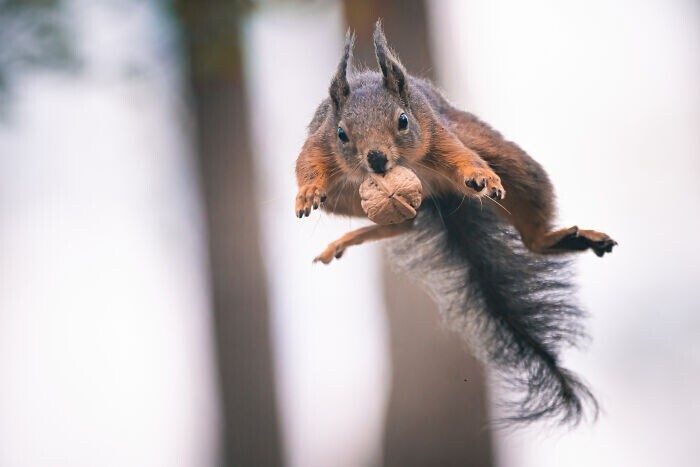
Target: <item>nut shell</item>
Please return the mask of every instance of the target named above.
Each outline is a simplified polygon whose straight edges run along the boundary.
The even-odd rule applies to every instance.
[[[376,174],[370,174],[360,186],[359,191],[362,207],[369,219],[378,224],[383,225],[400,223],[415,217],[422,201],[422,184],[414,172],[407,168],[398,165],[382,175]]]

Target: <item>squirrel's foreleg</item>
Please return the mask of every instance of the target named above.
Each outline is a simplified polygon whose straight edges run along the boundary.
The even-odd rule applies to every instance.
[[[318,135],[312,135],[306,141],[296,161],[296,172],[298,191],[295,201],[295,212],[298,217],[309,216],[312,209],[316,209],[326,200],[330,174],[333,173],[332,169],[331,156],[327,155],[322,145]]]
[[[501,183],[501,179],[478,154],[466,146],[452,133],[447,129],[441,126],[437,126],[431,136],[431,149],[421,163],[456,183],[460,190],[468,194],[477,194],[481,196],[487,196],[497,199],[503,199],[506,192]]]

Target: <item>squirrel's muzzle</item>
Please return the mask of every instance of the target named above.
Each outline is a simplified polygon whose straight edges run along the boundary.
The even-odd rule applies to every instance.
[[[368,152],[367,157],[368,163],[370,167],[375,173],[382,174],[386,172],[388,159],[384,153],[376,150],[372,150]]]

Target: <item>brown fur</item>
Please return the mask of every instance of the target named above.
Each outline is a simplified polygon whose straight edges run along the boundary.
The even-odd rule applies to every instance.
[[[378,151],[387,157],[387,170],[399,163],[415,171],[423,183],[426,197],[447,193],[488,198],[486,202],[517,229],[526,247],[537,253],[550,254],[591,249],[599,256],[611,251],[616,242],[605,234],[591,230],[580,230],[576,227],[553,231],[555,208],[552,184],[543,168],[523,150],[473,115],[455,108],[427,81],[410,76],[387,45],[380,27],[375,32],[375,46],[381,74],[367,71],[349,77],[353,37],[348,36],[343,57],[330,87],[330,97],[320,105],[309,127],[310,133],[297,160],[296,171],[299,188],[295,209],[298,217],[308,216],[312,210],[320,207],[332,213],[353,216],[364,216],[360,203],[358,187],[370,169],[366,157],[369,151]],[[405,229],[379,229],[370,235],[363,229],[352,234],[350,243],[341,239],[328,247],[325,254],[335,248],[339,242],[345,246],[400,233]],[[408,116],[410,128],[402,131],[396,128],[397,117],[403,113]],[[350,138],[348,142],[339,141],[338,128]],[[337,255],[322,254],[319,258],[325,263]]]

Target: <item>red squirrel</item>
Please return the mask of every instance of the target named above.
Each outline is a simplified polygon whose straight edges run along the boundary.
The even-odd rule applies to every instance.
[[[357,188],[369,173],[383,174],[398,165],[414,170],[423,185],[424,199],[416,219],[393,225],[373,225],[349,233],[329,245],[315,260],[327,263],[342,256],[347,247],[368,241],[396,237],[390,246],[398,263],[429,286],[444,312],[460,324],[478,355],[493,366],[522,397],[508,404],[513,412],[503,420],[516,422],[552,418],[575,423],[581,419],[586,399],[597,410],[594,397],[575,375],[559,365],[558,354],[561,345],[575,343],[582,332],[578,323],[584,312],[569,301],[569,283],[561,253],[590,250],[600,257],[610,252],[617,243],[604,233],[574,227],[553,229],[554,205],[553,187],[544,169],[527,153],[472,114],[455,108],[429,81],[409,75],[395,53],[389,47],[379,21],[373,36],[379,71],[354,71],[350,63],[355,35],[347,34],[343,55],[329,88],[329,97],[320,104],[310,124],[308,135],[295,165],[299,188],[294,212],[301,218],[318,208],[334,214],[364,217]]]

